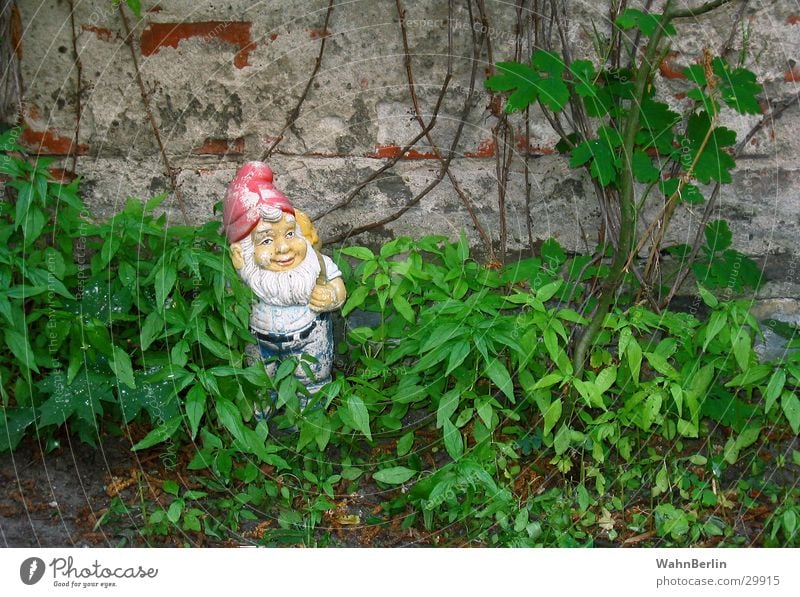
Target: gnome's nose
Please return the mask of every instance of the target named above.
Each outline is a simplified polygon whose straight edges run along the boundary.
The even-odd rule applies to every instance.
[[[287,245],[289,244],[284,241],[280,241],[277,247],[277,251],[280,255],[281,254],[288,252],[289,246]]]

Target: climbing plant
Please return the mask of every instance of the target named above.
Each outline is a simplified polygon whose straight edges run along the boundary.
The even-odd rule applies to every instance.
[[[528,62],[501,62],[496,65],[498,73],[485,81],[488,89],[506,94],[505,112],[524,111],[536,103],[561,137],[558,150],[568,156],[570,166],[589,171],[603,217],[600,257],[611,247],[610,268],[602,283],[593,317],[575,344],[573,359],[577,376],[583,369],[587,353],[619,291],[625,282],[634,282],[640,295],[657,311],[667,305],[691,268],[698,280],[709,287],[759,286],[760,272],[751,259],[730,248],[731,236],[726,221],[707,221],[720,185],[731,183],[736,162],[732,151],[737,141],[736,133],[723,125],[722,110],[727,107],[741,114],[761,114],[758,96],[762,90],[751,70],[729,63],[706,48],[699,63],[685,68],[687,102],[682,114],[665,102],[662,81],[656,77],[658,63],[666,56],[678,34],[677,21],[703,14],[729,2],[716,0],[694,8],[678,9],[668,0],[659,14],[625,7],[625,2],[611,2],[611,12],[618,14],[605,34],[594,30],[597,54],[594,58],[574,58],[575,47],[559,47],[542,25],[550,16],[559,30],[564,27],[564,16],[553,2],[550,15],[538,15],[536,37],[540,43]],[[679,209],[704,204],[708,205],[694,246],[664,246],[665,234]],[[661,256],[665,249],[679,260],[662,270]],[[656,205],[655,216],[647,218],[645,209]]]

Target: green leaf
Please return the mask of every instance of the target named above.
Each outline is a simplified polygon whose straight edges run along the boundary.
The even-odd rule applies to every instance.
[[[495,385],[513,402],[515,401],[513,382],[509,373],[504,364],[499,359],[495,358],[488,363],[486,369],[486,373]]]
[[[640,30],[642,34],[649,37],[655,33],[661,25],[663,15],[655,13],[645,13],[640,10],[628,8],[617,18],[616,22],[619,27],[626,30],[636,28]],[[675,35],[676,31],[674,27],[670,22],[664,28],[665,35]]]
[[[131,388],[124,384],[118,384],[117,389],[119,396],[119,404],[123,416],[123,420],[127,423],[136,418],[142,410],[147,411],[152,422],[160,422],[178,415],[179,411],[175,396],[180,387],[176,385],[176,379],[166,379],[156,382],[152,381],[151,376],[137,371],[134,375],[135,388]]]
[[[751,351],[751,341],[749,333],[743,328],[731,332],[732,336],[732,347],[735,359],[742,371],[746,371],[749,366]]]
[[[564,281],[560,279],[553,282],[546,284],[538,289],[536,291],[536,298],[541,301],[545,302],[551,299],[561,287]]]
[[[32,370],[39,374],[39,370],[35,360],[34,354],[26,336],[14,329],[7,327],[4,331],[4,336],[6,344],[18,361],[24,368]]]
[[[546,436],[550,433],[561,416],[563,407],[561,399],[559,398],[550,404],[549,408],[544,412],[543,417],[544,422],[543,435]]]
[[[793,392],[787,391],[783,391],[781,399],[781,405],[783,412],[793,431],[796,434],[800,433],[800,400]]]
[[[797,515],[795,509],[787,508],[784,512],[782,518],[782,523],[784,527],[786,537],[793,537],[795,533],[795,529],[797,528]]]
[[[149,433],[139,442],[131,448],[132,452],[151,447],[165,441],[174,435],[181,423],[182,417],[178,416],[166,422]]]
[[[246,443],[242,427],[242,423],[240,411],[234,403],[224,398],[217,396],[215,402],[215,410],[220,423],[228,430],[235,439],[242,443]]]
[[[370,288],[366,286],[358,286],[349,296],[349,297],[342,309],[342,317],[346,316],[355,309],[362,305],[369,294]]]
[[[164,329],[164,321],[156,311],[153,311],[146,317],[144,322],[140,331],[140,346],[142,351],[147,350],[155,339],[157,338]]]
[[[137,18],[141,18],[141,0],[126,0],[127,5]]]
[[[678,372],[669,363],[664,357],[654,352],[645,352],[644,355],[651,367],[658,372],[672,379],[678,379],[679,377]]]
[[[730,172],[735,166],[735,161],[733,157],[724,151],[724,148],[734,145],[736,141],[736,132],[721,126],[716,126],[708,138],[707,143],[703,145],[707,134],[714,121],[710,118],[707,112],[700,112],[692,115],[689,119],[687,127],[687,137],[689,141],[690,154],[695,162],[693,174],[702,183],[707,184],[712,180],[725,184],[733,181]]]
[[[392,299],[393,305],[400,315],[410,323],[413,324],[416,318],[415,313],[409,302],[405,297],[398,293]]]
[[[600,184],[605,186],[616,180],[616,174],[619,161],[613,147],[609,144],[607,140],[595,139],[585,141],[573,149],[570,160],[570,167],[578,167],[590,163],[589,169],[592,176],[597,179]]]
[[[375,255],[370,249],[366,247],[355,246],[353,247],[348,247],[341,249],[341,253],[358,259],[364,261],[371,260],[375,260]]]
[[[130,356],[120,347],[115,345],[113,348],[113,358],[108,361],[109,366],[119,381],[132,389],[136,388]]]
[[[22,408],[0,408],[0,453],[7,451],[13,451],[25,435],[25,431],[34,421],[36,417],[35,409],[31,407],[24,407]]]
[[[511,112],[523,110],[539,99],[555,112],[560,111],[569,100],[569,90],[562,78],[564,67],[563,62],[556,54],[540,50],[533,54],[530,66],[514,62],[500,62],[496,64],[498,74],[488,78],[485,83],[487,88],[494,91],[512,92],[507,100],[506,111]]]
[[[397,445],[397,453],[399,457],[406,455],[411,449],[413,445],[414,439],[414,432],[412,431],[405,434],[398,440]]]
[[[108,266],[114,256],[118,251],[122,245],[123,240],[122,236],[115,235],[113,236],[108,236],[105,240],[100,252],[101,262],[101,266],[105,268]]]
[[[183,501],[177,499],[172,501],[167,511],[167,518],[170,522],[174,524],[178,522],[183,511],[184,505]]]
[[[571,441],[571,433],[569,427],[563,422],[554,439],[554,448],[557,455],[561,455],[569,448]]]
[[[373,475],[373,479],[379,482],[394,485],[405,483],[418,473],[416,471],[403,466],[397,466],[376,471]]]
[[[711,314],[705,333],[705,337],[702,350],[706,351],[708,346],[711,342],[725,327],[727,323],[727,314],[722,311],[716,311]]]
[[[635,178],[640,182],[645,183],[649,183],[657,181],[660,175],[659,169],[653,166],[651,159],[644,151],[636,149],[632,157],[631,167]]]
[[[364,402],[359,396],[353,394],[347,397],[347,405],[348,411],[352,419],[356,426],[356,429],[360,431],[372,442],[372,438],[369,423],[369,414]]]
[[[190,430],[190,439],[194,440],[198,431],[200,422],[205,414],[206,402],[206,393],[201,384],[197,383],[191,388],[187,394],[185,404],[185,408]]]
[[[633,378],[636,383],[638,384],[642,359],[642,351],[641,347],[636,339],[632,338],[628,346],[627,353],[627,362]]]
[[[744,68],[731,69],[727,62],[718,56],[712,63],[712,68],[714,73],[720,80],[719,88],[724,102],[733,109],[742,114],[762,115],[762,111],[757,96],[764,89],[756,81],[756,74]]]
[[[600,117],[608,113],[613,106],[613,98],[608,89],[598,84],[598,76],[592,62],[588,60],[575,60],[570,66],[570,72],[574,81],[576,93],[583,98],[587,113],[594,117]],[[565,153],[567,148],[562,145],[559,151]],[[577,136],[572,141],[574,145],[577,140]]]
[[[711,252],[721,251],[728,248],[731,244],[732,240],[732,234],[726,220],[718,220],[707,223],[705,230],[705,237],[707,246]]]
[[[561,382],[564,378],[561,373],[551,373],[546,375],[537,381],[535,383],[530,389],[535,390],[550,387],[555,384]]]
[[[454,322],[453,321],[443,323],[435,328],[431,331],[426,330],[427,340],[421,345],[420,352],[423,353],[441,346],[449,340],[465,335],[468,331],[461,322]]]
[[[447,452],[455,461],[459,460],[463,454],[464,446],[461,433],[449,420],[445,422],[443,429],[444,439],[444,444]]]
[[[440,398],[439,405],[437,411],[437,420],[436,427],[440,428],[444,426],[445,422],[449,421],[451,416],[455,413],[459,405],[459,400],[461,391],[459,389],[455,389],[448,392]]]
[[[705,304],[713,309],[716,308],[719,303],[718,299],[708,290],[705,287],[698,283],[698,290],[700,295],[702,299]]]
[[[177,279],[177,272],[174,263],[165,263],[155,277],[155,282],[156,304],[159,309],[163,308],[164,304],[172,289]]]
[[[681,186],[679,178],[670,178],[659,183],[660,188],[666,198],[671,198],[676,192],[680,190],[676,200],[679,204],[684,202],[694,205],[702,204],[705,200],[705,198],[697,186],[688,183]]]
[[[614,383],[616,381],[617,373],[617,368],[614,366],[610,366],[599,373],[595,381],[597,389],[601,394],[606,392]]]
[[[549,270],[555,270],[561,266],[566,260],[566,254],[564,250],[555,238],[550,237],[542,243],[540,250],[541,257]]]
[[[470,344],[462,339],[453,344],[451,349],[447,367],[445,372],[445,376],[448,375],[460,366],[470,353]]]
[[[14,228],[16,229],[23,225],[24,225],[28,212],[34,198],[34,188],[32,184],[25,182],[18,190],[15,213],[15,219]]]
[[[786,373],[783,367],[775,370],[771,377],[764,394],[765,402],[765,414],[769,413],[774,405],[776,400],[781,394],[786,381]]]

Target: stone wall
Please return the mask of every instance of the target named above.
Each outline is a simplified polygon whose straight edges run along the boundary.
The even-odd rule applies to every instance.
[[[279,136],[303,94],[324,41],[325,45],[318,71],[296,117],[269,158],[279,186],[300,207],[317,216],[349,195],[361,181],[381,168],[421,131],[412,108],[397,8],[393,0],[337,0],[324,28],[329,0],[144,0],[141,20],[127,12],[138,73],[126,39],[126,26],[112,0],[18,0],[21,25],[21,65],[24,141],[31,150],[56,157],[60,176],[82,176],[85,198],[98,218],[115,213],[129,196],[144,198],[163,192],[172,194],[167,209],[173,220],[182,220],[173,184],[186,205],[189,220],[214,219],[213,208],[241,162],[258,158]],[[465,120],[448,176],[402,217],[347,242],[375,243],[400,234],[442,233],[455,236],[463,228],[478,247],[479,238],[455,186],[459,186],[496,244],[498,216],[497,150],[490,131],[496,122],[483,83],[491,61],[485,50],[478,58],[476,85],[470,93],[473,39],[476,1],[453,0],[452,75],[431,135],[443,152],[447,150],[461,122]],[[798,160],[800,111],[796,103],[752,139],[739,162],[734,184],[722,190],[718,214],[731,222],[737,249],[760,258],[770,281],[761,291],[761,298],[800,298],[800,182]],[[511,119],[517,133],[506,196],[510,250],[527,250],[524,161],[527,157],[531,175],[532,226],[536,240],[554,236],[571,250],[583,250],[596,233],[598,214],[590,183],[554,152],[556,137],[540,113],[532,112],[529,139],[520,118]],[[679,89],[680,67],[694,62],[705,47],[720,48],[732,33],[733,56],[748,43],[746,62],[764,84],[766,101],[797,95],[800,78],[800,10],[795,0],[735,2],[685,27],[659,72],[668,89]],[[425,139],[352,198],[352,203],[317,220],[323,237],[331,238],[394,213],[436,178],[441,163]],[[448,69],[447,0],[404,0],[411,65],[423,117],[429,119]],[[517,16],[514,3],[485,0],[494,62],[513,57]],[[589,49],[593,24],[601,29],[607,17],[595,11],[606,3],[569,0],[571,42]],[[724,122],[743,136],[760,118],[724,114]],[[690,212],[674,226],[673,241],[682,242],[700,214]],[[172,179],[165,169],[164,155],[172,168]]]

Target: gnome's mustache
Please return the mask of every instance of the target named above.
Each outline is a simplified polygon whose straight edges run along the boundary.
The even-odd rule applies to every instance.
[[[262,268],[254,262],[254,246],[251,238],[247,237],[240,241],[244,266],[240,269],[239,273],[242,278],[252,289],[261,301],[271,305],[278,306],[307,305],[318,276],[320,272],[320,266],[313,248],[305,238],[307,248],[306,256],[301,263],[289,271],[279,272],[270,271]]]

